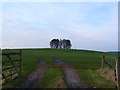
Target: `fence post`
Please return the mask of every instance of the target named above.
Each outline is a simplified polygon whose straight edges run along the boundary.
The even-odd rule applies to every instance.
[[[120,90],[120,58],[119,55],[116,61],[116,70],[117,82],[117,89]]]
[[[22,62],[22,50],[20,48],[20,75],[21,77],[22,66],[21,68],[22,64],[21,66]]]
[[[103,54],[102,59],[102,71],[104,68],[105,56]]]

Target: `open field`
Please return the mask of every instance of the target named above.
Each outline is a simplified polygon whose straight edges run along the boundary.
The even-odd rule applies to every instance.
[[[117,54],[111,53],[99,52],[95,51],[83,50],[77,50],[73,49],[69,50],[65,49],[22,49],[22,76],[20,78],[16,79],[13,80],[8,83],[4,84],[3,87],[4,88],[8,88],[15,87],[22,82],[23,79],[27,77],[28,74],[34,70],[35,70],[36,66],[40,60],[44,60],[45,62],[53,67],[49,68],[44,74],[45,74],[45,77],[42,79],[45,80],[41,82],[43,86],[42,86],[43,88],[50,87],[54,87],[56,83],[54,83],[55,79],[51,76],[48,75],[52,75],[56,73],[63,79],[63,75],[61,71],[62,70],[57,67],[55,69],[55,61],[53,60],[57,59],[65,62],[72,66],[77,72],[80,77],[82,77],[85,82],[95,87],[100,88],[113,88],[115,87],[115,83],[106,79],[99,74],[99,69],[101,69],[101,65],[102,55],[105,55],[106,57],[115,58],[117,57]],[[15,49],[13,50],[3,50],[3,52],[19,52],[19,50]],[[49,85],[49,82],[47,84],[47,81],[53,82],[51,83],[53,84]],[[61,82],[63,82],[63,86],[66,87],[66,85],[64,81]]]

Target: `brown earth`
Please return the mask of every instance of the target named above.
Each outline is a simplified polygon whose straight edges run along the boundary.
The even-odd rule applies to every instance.
[[[37,66],[36,70],[34,71],[30,74],[29,73],[28,77],[24,80],[23,81],[20,85],[19,84],[17,88],[41,88],[40,81],[42,80],[43,76],[44,73],[48,66],[49,65],[46,65],[44,61],[41,61]]]
[[[57,64],[61,66],[59,67],[61,67],[65,77],[65,80],[69,88],[94,88],[92,87],[87,84],[79,77],[74,68],[73,68],[69,65],[68,64],[63,62],[64,61],[59,60],[55,60],[56,65]]]
[[[57,64],[62,70],[64,74],[64,78],[68,88],[94,88],[90,86],[83,81],[82,78],[80,78],[73,67],[72,67],[68,64],[60,60],[55,60],[55,64]],[[42,61],[37,65],[36,70],[29,74],[27,78],[23,80],[23,81],[20,85],[19,84],[17,88],[41,88],[41,87],[40,83],[43,77],[44,77],[44,73],[47,69],[49,65],[48,65],[44,63],[46,62]],[[54,83],[53,81],[54,85],[52,85],[52,88],[59,88],[64,86],[60,86],[64,84],[55,83],[55,81]],[[57,82],[58,82],[58,78],[59,79],[59,82],[61,82],[59,83],[64,82],[60,77],[57,77]]]

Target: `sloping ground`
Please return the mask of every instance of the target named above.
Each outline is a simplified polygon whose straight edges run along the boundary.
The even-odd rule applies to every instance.
[[[47,68],[47,66],[44,61],[41,61],[37,66],[36,70],[31,73],[24,81],[23,79],[23,81],[20,85],[19,84],[17,88],[41,88],[40,81],[42,80],[44,72]]]
[[[72,49],[70,50],[64,49],[66,50],[62,49],[22,49],[22,57],[23,63],[22,61],[23,65],[22,64],[23,68],[22,73],[23,78],[21,78],[15,79],[9,83],[8,83],[4,85],[3,84],[3,88],[13,88],[17,86],[17,84],[21,82],[21,79],[22,79],[28,75],[28,73],[35,69],[37,67],[35,67],[39,60],[40,59],[45,60],[47,64],[52,64],[54,63],[53,60],[54,59],[56,58],[68,63],[76,70],[79,75],[83,79],[88,83],[95,86],[97,84],[96,88],[98,85],[99,87],[97,88],[108,88],[108,85],[111,89],[111,85],[108,83],[109,81],[99,78],[101,77],[98,75],[97,74],[99,73],[94,74],[94,71],[92,70],[96,70],[101,68],[101,61],[102,55],[104,55],[110,57],[116,57],[116,54],[100,52],[91,51],[87,50],[76,50]],[[12,50],[3,50],[3,52],[18,52],[17,48]],[[102,80],[102,82],[98,83],[99,80],[97,79],[100,79]],[[93,82],[93,81],[97,81],[97,82]],[[95,77],[97,75],[96,79]],[[104,81],[108,81],[106,82]],[[91,78],[92,77],[94,78]],[[104,82],[106,83],[103,83]]]
[[[94,88],[88,85],[81,79],[73,68],[69,65],[60,60],[55,60],[56,64],[59,64],[61,67],[64,73],[65,79],[67,84],[69,88]]]

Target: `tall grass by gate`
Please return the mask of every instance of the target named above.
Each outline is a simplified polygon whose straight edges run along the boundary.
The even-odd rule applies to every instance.
[[[109,68],[114,71],[114,73],[116,84],[117,89],[120,90],[120,57],[118,56],[117,58],[113,57],[110,57],[102,56],[102,70],[106,69],[104,68]]]

